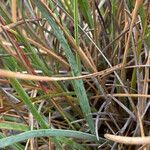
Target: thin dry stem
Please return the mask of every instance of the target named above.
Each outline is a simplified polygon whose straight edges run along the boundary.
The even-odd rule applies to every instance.
[[[144,137],[130,137],[118,136],[109,134],[105,134],[104,136],[105,138],[113,141],[119,143],[130,145],[139,145],[150,144],[150,136]]]

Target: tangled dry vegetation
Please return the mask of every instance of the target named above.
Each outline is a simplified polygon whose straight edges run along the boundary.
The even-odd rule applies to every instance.
[[[113,150],[117,149],[122,150],[146,150],[150,149],[150,94],[149,84],[150,50],[150,0],[43,0],[0,0],[0,110],[1,114],[0,123],[0,148],[19,150],[29,149],[34,150],[51,150],[56,149],[71,150],[97,150],[95,149]]]

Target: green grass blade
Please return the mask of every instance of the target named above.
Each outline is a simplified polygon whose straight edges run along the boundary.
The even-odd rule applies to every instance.
[[[74,0],[74,27],[75,41],[78,46],[79,44],[79,36],[78,23],[78,0]],[[80,58],[78,54],[76,54],[76,59],[78,67],[78,68],[80,71],[81,73],[81,63]]]
[[[90,28],[93,28],[93,22],[91,13],[89,5],[88,0],[79,0],[79,4],[83,15],[84,17],[84,18],[88,24]]]
[[[96,137],[94,136],[96,135],[93,135],[77,131],[66,130],[56,129],[42,129],[38,130],[35,130],[29,131],[13,136],[8,137],[1,139],[0,140],[0,148],[4,148],[4,147],[8,146],[17,142],[20,142],[31,138],[40,137],[50,137],[48,136],[54,137],[52,136],[58,137],[62,137],[75,138],[80,139],[93,141],[97,141]]]
[[[24,91],[22,87],[18,81],[19,80],[14,79],[10,79],[10,81],[12,85],[16,91],[22,99],[23,102],[25,103],[29,110],[32,114],[36,120],[39,124],[41,128],[45,128],[45,129],[49,128],[49,125],[48,124],[44,119],[38,112],[36,108],[35,108],[26,92]],[[58,140],[57,139],[53,139],[54,141],[60,149],[60,144]]]
[[[11,130],[24,131],[28,131],[29,130],[29,126],[19,123],[9,122],[0,122],[0,129],[7,129]]]
[[[10,16],[8,16],[4,8],[3,9],[3,5],[0,1],[0,16],[4,16],[3,17],[8,24],[12,23],[12,20],[11,22]]]
[[[75,39],[77,45],[79,43],[78,34],[78,0],[74,0],[74,27],[75,31],[74,29],[75,33]]]
[[[43,16],[44,17],[46,18],[48,22],[51,26],[53,30],[55,35],[61,44],[61,45],[63,48],[66,56],[68,60],[72,70],[72,75],[75,76],[79,75],[80,73],[78,69],[78,66],[75,60],[75,58],[63,34],[60,30],[56,23],[54,21],[51,17],[49,13],[49,10],[41,2],[37,0],[33,0],[34,4],[38,7],[41,12]],[[79,100],[79,103],[81,107],[83,113],[85,117],[90,129],[93,133],[95,132],[94,123],[92,118],[91,111],[88,100],[84,86],[82,80],[74,81],[73,82],[73,86],[75,90],[77,96]]]
[[[18,81],[19,80],[14,79],[10,79],[10,81],[13,87],[16,91],[24,103],[25,103],[29,110],[37,121],[41,127],[42,128],[48,128],[49,126],[42,116],[38,113],[37,109],[35,108],[26,92],[24,91],[22,87]]]
[[[24,150],[24,146],[23,146],[20,144],[14,143],[16,144],[13,144],[9,147],[12,148],[14,149],[12,150]],[[5,137],[3,134],[3,133],[0,132],[0,139],[6,138]]]

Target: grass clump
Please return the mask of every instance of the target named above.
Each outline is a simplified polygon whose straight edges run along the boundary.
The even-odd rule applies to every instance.
[[[123,1],[111,0],[113,1],[104,0],[100,1],[96,0],[29,0],[24,1],[16,0],[0,0],[0,64],[0,110],[1,114],[0,131],[0,148],[12,149],[65,149],[90,149],[149,149],[150,140],[149,111],[150,102],[149,89],[150,41],[150,0]]]

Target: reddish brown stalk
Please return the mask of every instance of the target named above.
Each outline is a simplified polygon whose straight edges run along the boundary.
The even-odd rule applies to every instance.
[[[14,36],[11,32],[6,30],[2,27],[3,30],[9,39],[11,43],[14,47],[16,51],[16,52],[18,55],[20,59],[23,63],[24,66],[26,67],[27,71],[35,76],[37,75],[37,74],[32,67],[31,63],[30,62],[20,46],[19,45]],[[55,103],[53,99],[51,99],[51,101],[56,108],[60,113],[61,115],[63,112],[63,111],[59,105],[60,104]],[[43,91],[45,91],[45,93],[48,93],[49,90],[41,83],[41,80],[36,80],[38,81],[38,85],[40,86]],[[67,118],[64,119],[69,123]],[[1,21],[4,26],[4,23],[2,22],[2,18],[0,21]],[[74,127],[70,124],[72,128]],[[65,116],[64,114],[63,116]]]
[[[1,26],[6,35],[15,49],[16,52],[20,60],[23,64],[29,73],[34,74],[32,75],[37,75],[37,74],[32,67],[32,66],[30,62],[22,49],[19,45],[13,34],[9,31],[3,28],[4,25],[5,27],[5,24],[1,18],[0,17],[0,22],[1,22],[3,26]],[[43,83],[42,85],[39,81],[38,84],[44,91],[47,91],[47,88],[43,86]]]
[[[1,27],[2,29],[8,38],[15,49],[16,52],[20,60],[27,69],[28,72],[34,74],[36,74],[32,68],[32,66],[29,61],[27,57],[24,53],[21,47],[20,47],[13,34],[9,31],[2,27],[4,26],[1,26]],[[5,25],[1,18],[0,19],[0,23],[1,21],[2,25]]]

